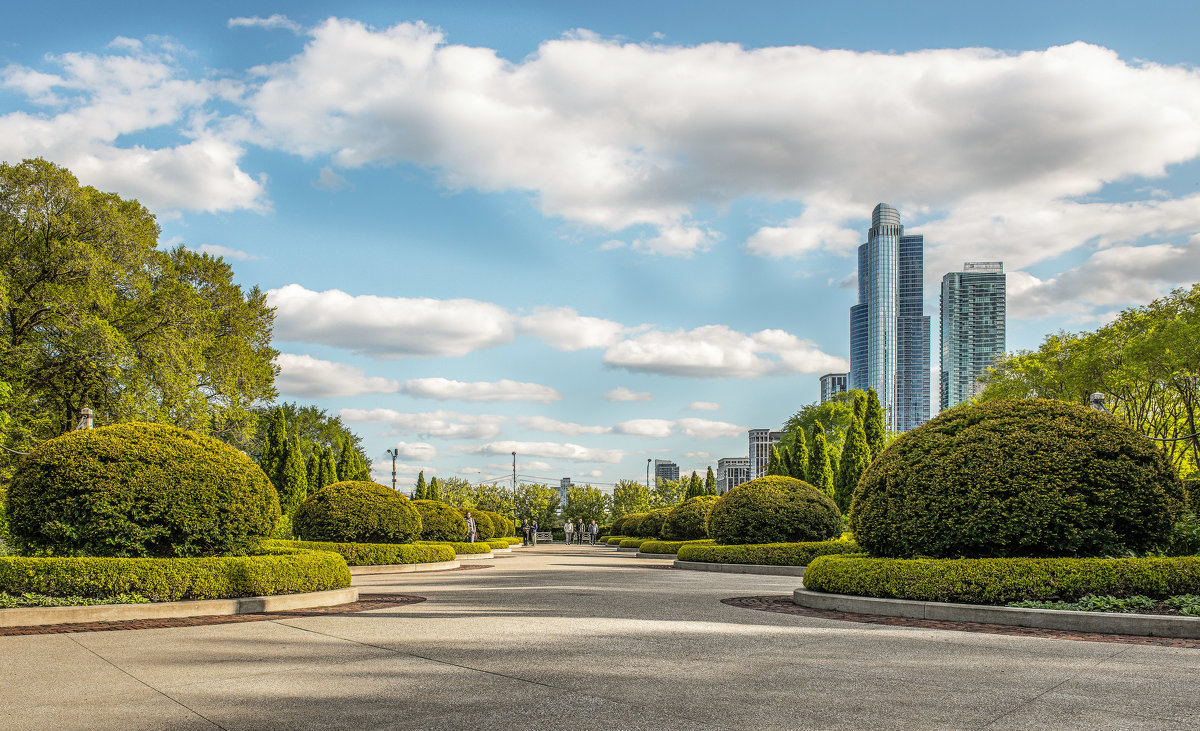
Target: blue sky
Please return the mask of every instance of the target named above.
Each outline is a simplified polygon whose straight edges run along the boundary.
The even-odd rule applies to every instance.
[[[966,260],[1004,260],[1009,273],[1009,349],[1035,347],[1047,331],[1093,329],[1118,311],[1200,278],[1200,63],[1193,38],[1200,11],[1195,3],[882,3],[261,3],[24,4],[8,10],[0,39],[0,160],[44,156],[72,169],[83,182],[139,199],[159,215],[164,239],[232,259],[240,282],[262,286],[276,306],[281,396],[338,412],[365,437],[381,480],[390,472],[384,449],[402,450],[401,481],[417,472],[485,479],[505,474],[514,448],[522,475],[607,484],[644,475],[646,458],[672,458],[687,472],[746,452],[745,428],[776,425],[817,395],[817,376],[845,368],[854,247],[863,240],[875,202],[896,204],[909,232],[927,236],[926,310],[937,327],[937,281]]]

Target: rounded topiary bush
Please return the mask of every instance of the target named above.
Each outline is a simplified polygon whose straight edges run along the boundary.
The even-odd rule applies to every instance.
[[[634,513],[623,517],[622,529],[620,532],[621,535],[632,536],[640,535],[640,525],[642,520],[648,516],[648,513]]]
[[[327,486],[307,498],[298,509],[293,524],[293,531],[301,540],[322,542],[387,544],[406,543],[416,540],[422,529],[422,518],[410,500],[398,492],[387,487],[370,481],[342,481]]]
[[[614,520],[611,526],[610,535],[621,535],[622,527],[625,521],[625,515]]]
[[[672,509],[669,513],[660,532],[664,540],[675,541],[703,539],[708,537],[707,522],[713,507],[719,498],[713,495],[701,495],[689,499]]]
[[[673,508],[661,508],[650,512],[640,522],[638,526],[638,535],[644,537],[659,539],[664,522]]]
[[[506,518],[496,511],[475,511],[485,513],[492,522],[494,533],[493,537],[507,537],[512,535],[513,527],[512,521]]]
[[[822,541],[840,536],[842,521],[836,505],[825,492],[803,481],[783,476],[765,476],[739,485],[721,496],[714,505],[708,519],[708,535],[720,544],[747,544]]]
[[[462,509],[461,513],[464,519],[464,535],[465,533],[465,522],[466,514],[469,512],[476,521],[477,541],[486,541],[492,538],[496,535],[494,525],[490,517],[485,511]]]
[[[422,526],[419,539],[429,541],[462,541],[466,534],[466,523],[462,516],[457,509],[439,501],[431,500],[413,500],[411,502],[421,515]]]
[[[1183,489],[1174,469],[1154,443],[1110,415],[1078,405],[1052,400],[1028,399],[996,401],[954,409],[903,435],[881,453],[862,476],[851,504],[851,526],[857,541],[874,556],[943,558],[1099,556],[1164,548],[1184,508]]]
[[[273,529],[280,516],[278,496],[265,474],[248,456],[216,439],[163,424],[127,423],[90,430],[74,431],[41,444],[19,463],[7,492],[8,529],[17,548],[26,553],[65,556],[144,557],[196,557],[244,554]]]

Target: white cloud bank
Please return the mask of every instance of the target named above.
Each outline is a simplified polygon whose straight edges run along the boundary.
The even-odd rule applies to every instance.
[[[618,463],[629,453],[618,449],[591,448],[571,443],[504,441],[498,441],[476,446],[459,446],[454,449],[463,453],[487,455],[507,455],[515,451],[519,457],[539,457],[584,462]]]
[[[687,331],[681,330],[666,332],[653,330],[622,341],[609,348],[603,356],[604,364],[632,371],[691,377],[755,377],[777,373],[821,373],[849,369],[846,360],[823,353],[811,342],[780,330],[765,330],[748,335],[721,325],[710,325]]]
[[[548,403],[560,400],[562,395],[553,388],[533,383],[525,383],[508,380],[502,380],[494,382],[463,382],[436,377],[407,380],[401,390],[406,394],[414,397],[445,400],[458,400],[492,402],[527,402]]]
[[[319,359],[303,354],[280,353],[275,362],[281,368],[275,384],[282,395],[312,398],[327,398],[346,397],[370,394],[397,393],[401,387],[400,382],[380,377],[367,377],[363,369],[344,364]]]
[[[425,438],[436,437],[455,439],[490,439],[499,435],[501,425],[507,421],[507,417],[487,414],[467,414],[442,410],[420,413],[405,413],[391,409],[381,408],[367,409],[340,409],[338,414],[345,422],[389,425],[395,434],[414,434]]]

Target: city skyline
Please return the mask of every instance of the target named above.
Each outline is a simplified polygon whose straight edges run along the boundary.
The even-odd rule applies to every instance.
[[[187,5],[20,4],[8,10],[0,41],[0,161],[42,156],[72,170],[82,182],[141,201],[158,216],[162,241],[226,257],[239,284],[261,286],[276,309],[280,400],[317,404],[362,434],[378,480],[389,485],[393,448],[401,486],[417,475],[505,480],[515,450],[522,481],[608,484],[644,478],[646,459],[670,458],[685,475],[746,452],[749,428],[778,429],[794,411],[820,398],[819,376],[849,371],[846,313],[855,304],[856,254],[876,202],[892,203],[910,233],[924,235],[924,313],[936,312],[941,277],[967,261],[1006,262],[1008,349],[1035,348],[1050,331],[1092,329],[1119,311],[1200,279],[1200,55],[1188,30],[1200,21],[1200,9],[1185,3],[1129,8],[1116,2],[971,8],[945,5],[753,3],[745,8],[620,2],[591,7],[544,3],[268,3],[252,1]],[[929,382],[941,383],[930,349]]]

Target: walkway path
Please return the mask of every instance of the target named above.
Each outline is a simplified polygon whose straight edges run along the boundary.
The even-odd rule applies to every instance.
[[[196,627],[0,638],[0,725],[7,729],[372,729],[617,729],[1102,728],[1185,729],[1200,726],[1200,699],[1194,679],[1200,670],[1200,650],[1006,636],[865,624],[747,610],[722,604],[721,598],[789,593],[795,578],[687,572],[603,548],[551,545],[499,557],[482,570],[355,577],[364,592],[422,595],[428,602],[363,613]]]

